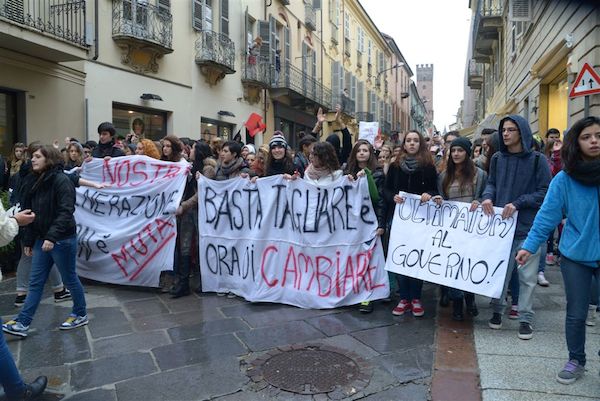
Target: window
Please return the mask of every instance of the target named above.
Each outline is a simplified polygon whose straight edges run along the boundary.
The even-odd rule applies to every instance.
[[[212,0],[193,0],[192,5],[193,11],[192,9],[193,27],[196,30],[205,30],[212,31],[213,27],[212,24],[213,20],[212,15]],[[227,19],[228,22],[228,16]]]
[[[229,36],[229,0],[220,0],[220,11],[221,15],[220,20],[221,24],[220,29],[220,33],[224,35]]]
[[[122,104],[113,103],[112,119],[118,136],[126,138],[129,133],[134,133],[134,122],[136,126],[135,133],[144,138],[154,140],[159,140],[168,134],[166,128],[167,116],[166,112]]]
[[[234,125],[215,120],[202,117],[201,120],[201,139],[202,139],[209,143],[213,140],[217,138],[221,138],[224,142],[233,139],[232,133],[235,127]]]
[[[21,120],[21,116],[17,93],[5,91],[0,91],[0,153],[7,158],[11,153],[13,144],[17,142],[25,142],[25,138],[20,135],[18,135],[19,129],[18,125]]]

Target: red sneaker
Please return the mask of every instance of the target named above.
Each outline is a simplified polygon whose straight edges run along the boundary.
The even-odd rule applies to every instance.
[[[413,316],[418,317],[419,317],[423,316],[425,311],[424,310],[422,306],[421,301],[418,299],[413,299],[411,303],[412,305],[412,310]]]
[[[520,316],[518,310],[518,305],[511,305],[511,307],[509,313],[509,319],[513,319],[514,320],[519,319]]]
[[[411,304],[406,299],[402,299],[394,309],[393,308],[392,314],[397,316],[401,316],[402,315],[406,312],[411,310]]]

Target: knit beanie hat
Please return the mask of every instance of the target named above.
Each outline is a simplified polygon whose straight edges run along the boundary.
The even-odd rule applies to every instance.
[[[269,142],[269,149],[271,149],[276,146],[280,146],[285,148],[289,147],[288,146],[287,142],[281,131],[275,131],[273,136]]]
[[[472,156],[471,155],[472,147],[470,140],[464,137],[458,137],[451,142],[450,149],[457,146],[460,147],[466,151],[468,157]]]
[[[251,154],[255,154],[256,152],[254,145],[250,144],[246,144],[244,147],[248,149],[248,153]]]

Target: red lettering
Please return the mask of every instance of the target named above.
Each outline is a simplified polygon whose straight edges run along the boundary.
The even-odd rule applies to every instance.
[[[146,172],[144,171],[146,168],[146,162],[142,160],[141,160],[134,163],[132,169],[133,170],[134,182],[131,183],[131,186],[134,187],[141,185],[143,183],[148,180],[148,176]],[[135,181],[135,176],[137,176],[138,175],[144,178],[141,178],[136,184]],[[142,170],[138,170],[137,167],[140,165],[144,166]]]
[[[157,229],[161,237],[161,239],[164,239],[163,231],[167,226],[172,228],[175,226],[167,220],[163,220],[159,218],[158,217],[155,221],[156,225],[157,225]]]
[[[150,164],[154,167],[156,167],[155,175],[154,176],[151,182],[152,183],[157,179],[160,172],[165,166],[166,165],[156,164],[152,163],[154,164]]]
[[[175,178],[181,169],[179,166],[175,165],[169,165],[166,173],[163,178],[165,179],[170,177]]]
[[[132,256],[129,252],[125,247],[125,245],[122,245],[120,251],[120,255],[115,253],[111,254],[112,257],[118,265],[121,270],[127,278],[128,274],[125,268],[126,263],[127,265],[128,260],[128,256],[134,261],[136,265],[140,265],[139,264],[136,258]],[[125,262],[123,263],[125,264],[121,264],[121,261]]]
[[[325,297],[329,296],[331,292],[331,287],[332,281],[330,275],[326,274],[331,268],[333,264],[331,259],[324,256],[316,256],[316,273],[318,289],[318,295],[321,297]],[[322,278],[327,278],[328,284],[324,287],[328,290],[323,293],[321,284]],[[326,269],[321,270],[321,261],[326,261],[328,265]]]
[[[354,270],[352,256],[348,256],[347,259],[346,263],[346,267],[343,282],[343,287],[342,296],[345,296],[346,292],[347,284],[347,279],[350,278],[352,287],[354,292],[357,293],[358,291],[358,287],[356,283],[356,279],[354,274]]]
[[[275,279],[271,282],[269,282],[267,276],[266,278],[265,270],[265,266],[268,253],[273,252],[277,253],[278,251],[277,247],[273,245],[269,245],[264,251],[261,260],[261,275],[263,279],[263,280],[269,287],[273,287],[277,285],[278,281],[279,280]]]
[[[294,286],[295,288],[297,277],[297,262],[294,251],[294,247],[290,245],[289,249],[285,264],[283,278],[281,282],[281,287],[284,287],[286,282],[287,274],[288,272],[294,274]],[[289,270],[290,264],[290,259],[293,268]]]

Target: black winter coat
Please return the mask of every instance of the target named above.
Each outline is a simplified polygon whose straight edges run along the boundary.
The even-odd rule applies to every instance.
[[[114,146],[115,145],[114,140],[106,144],[98,144],[93,150],[91,156],[94,158],[103,158],[108,156],[111,157],[118,157],[125,156],[124,152],[120,149]]]
[[[76,234],[76,225],[74,216],[75,206],[75,187],[72,181],[62,170],[62,166],[58,166],[48,171],[41,177],[35,174],[28,175],[25,179],[22,192],[22,209],[31,209],[36,215],[34,222],[23,229],[23,246],[32,247],[36,240],[48,240],[54,243],[72,236]]]
[[[418,195],[427,193],[433,196],[438,195],[437,186],[437,172],[434,165],[430,165],[418,168],[412,173],[407,173],[402,170],[400,166],[396,164],[392,164],[385,179],[384,192],[384,199],[387,211],[386,215],[390,220],[395,206],[393,198],[400,191]]]

